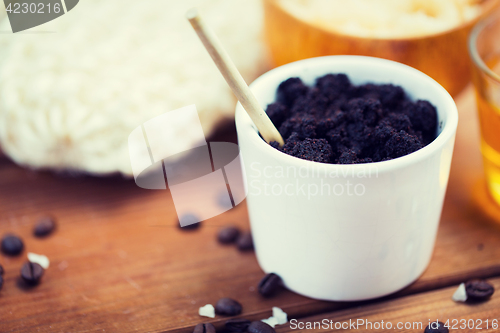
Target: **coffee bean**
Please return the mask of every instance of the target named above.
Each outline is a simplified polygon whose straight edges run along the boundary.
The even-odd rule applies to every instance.
[[[44,270],[39,264],[30,262],[27,262],[22,266],[21,271],[21,275],[22,279],[28,284],[33,285],[39,284],[40,280],[44,273]]]
[[[4,270],[2,265],[0,265],[0,276],[4,274]]]
[[[247,330],[248,333],[275,333],[276,331],[269,325],[261,321],[253,321],[249,326]]]
[[[240,229],[236,227],[232,226],[228,226],[223,228],[219,230],[217,238],[220,243],[225,244],[229,244],[235,242],[240,234]]]
[[[495,291],[493,286],[484,280],[480,280],[476,279],[477,280],[472,280],[468,281],[465,285],[467,296],[467,300],[476,301],[482,301],[487,299],[491,297]]]
[[[47,236],[52,233],[55,229],[56,225],[55,219],[53,217],[47,216],[43,216],[45,217],[40,218],[36,224],[33,230],[34,235],[38,237],[43,237]]]
[[[431,322],[426,328],[424,332],[425,333],[448,333],[449,331],[450,330],[446,327],[444,325],[442,322]]]
[[[223,298],[218,301],[217,302],[215,306],[215,311],[217,314],[224,315],[232,316],[240,314],[242,311],[242,307],[240,303],[232,299],[228,298]]]
[[[195,215],[193,214],[186,214],[182,216],[182,221],[183,219],[184,223],[188,223],[193,222],[193,223],[182,227],[180,224],[179,220],[177,220],[177,225],[181,230],[185,230],[185,231],[198,229],[201,225],[200,219]]]
[[[270,273],[265,276],[259,283],[258,288],[259,293],[264,297],[268,297],[275,293],[277,290],[281,288],[282,284],[282,280],[278,275],[274,273]]]
[[[243,232],[238,238],[237,242],[237,246],[240,251],[246,251],[253,250],[254,248],[252,236],[250,232]]]
[[[236,318],[234,319],[229,319],[225,324],[226,329],[230,332],[246,332],[248,327],[251,323],[250,320],[245,319],[241,318]]]
[[[24,245],[21,239],[17,236],[12,234],[9,234],[4,236],[1,243],[1,247],[2,251],[4,254],[14,256],[19,254],[23,251]]]
[[[212,324],[208,323],[201,323],[197,325],[196,325],[194,329],[193,333],[216,333],[216,329],[215,328]]]

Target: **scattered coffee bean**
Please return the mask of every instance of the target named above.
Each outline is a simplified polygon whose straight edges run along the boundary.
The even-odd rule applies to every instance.
[[[230,332],[246,332],[249,325],[250,325],[251,321],[246,319],[240,318],[236,318],[234,319],[229,319],[225,324],[226,329]]]
[[[4,274],[4,270],[2,265],[0,265],[0,276]]]
[[[21,275],[22,279],[28,284],[33,285],[39,284],[40,280],[44,273],[44,269],[39,264],[30,262],[27,262],[22,266],[21,271]]]
[[[208,323],[201,323],[197,325],[196,325],[194,329],[193,333],[216,333],[216,329],[215,328],[212,324]]]
[[[237,239],[240,234],[240,229],[234,226],[229,226],[221,229],[220,230],[217,237],[219,242],[223,244],[227,244],[234,243]]]
[[[242,311],[242,305],[238,302],[232,299],[228,298],[222,298],[216,303],[215,308],[215,312],[220,315],[224,315],[231,316],[239,315]]]
[[[237,242],[237,246],[240,251],[246,251],[253,250],[254,248],[252,236],[250,232],[243,232],[238,238]]]
[[[465,287],[467,295],[467,299],[473,301],[482,301],[487,299],[491,297],[495,291],[493,286],[484,280],[476,280],[478,279],[466,282]]]
[[[36,224],[33,230],[34,235],[38,237],[43,237],[47,236],[52,233],[55,229],[56,227],[56,223],[54,218],[50,216],[45,216],[41,218],[40,218]]]
[[[276,274],[274,273],[270,273],[265,276],[259,283],[258,288],[259,293],[264,297],[268,297],[275,293],[278,289],[280,289],[282,285],[282,281],[280,277]]]
[[[431,322],[426,328],[424,332],[425,333],[448,333],[449,331],[450,330],[446,327],[444,325],[442,322]]]
[[[193,230],[198,229],[201,225],[200,219],[195,215],[193,214],[186,214],[182,216],[182,220],[188,223],[191,221],[194,223],[182,227],[180,224],[179,220],[177,220],[177,225],[180,229],[185,230]]]
[[[9,235],[5,235],[1,242],[1,248],[3,253],[7,255],[11,255],[14,256],[19,254],[23,251],[24,245],[22,240],[17,236],[12,234],[7,234]]]
[[[253,321],[249,326],[247,330],[248,333],[275,333],[276,331],[269,325],[261,321]]]

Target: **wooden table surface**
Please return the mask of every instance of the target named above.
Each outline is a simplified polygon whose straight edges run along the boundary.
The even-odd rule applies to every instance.
[[[269,317],[273,306],[281,307],[289,316],[305,322],[326,319],[338,321],[361,318],[373,321],[412,322],[416,321],[465,319],[486,320],[500,319],[500,293],[488,302],[476,305],[456,304],[450,298],[459,283],[470,278],[489,278],[500,290],[500,224],[494,221],[499,211],[490,203],[482,181],[482,169],[474,98],[470,88],[457,98],[460,118],[450,180],[434,255],[429,267],[418,281],[404,290],[383,299],[362,303],[343,303],[316,301],[285,290],[269,300],[261,298],[256,290],[256,285],[263,275],[253,252],[241,253],[231,246],[223,246],[217,243],[215,236],[220,225],[235,224],[248,229],[247,211],[244,203],[229,212],[204,222],[199,229],[192,231],[179,230],[171,197],[168,191],[148,191],[136,187],[134,182],[116,178],[74,177],[26,170],[5,159],[0,160],[0,235],[12,231],[24,239],[26,250],[20,257],[0,256],[0,262],[5,268],[4,285],[0,293],[0,332],[190,332],[197,323],[210,321],[220,328],[225,319],[219,316],[213,319],[198,317],[198,307],[209,303],[214,304],[220,297],[233,297],[243,304],[243,318],[260,319]],[[28,251],[47,255],[51,261],[41,284],[33,288],[26,288],[19,280],[19,271]],[[51,213],[60,221],[57,231],[48,238],[39,239],[32,237],[32,228],[37,216]],[[278,333],[292,331],[292,327],[288,324],[277,328]],[[483,325],[482,333],[498,331]],[[421,332],[417,329],[401,330],[401,332]],[[454,331],[473,332],[478,330],[459,329]]]

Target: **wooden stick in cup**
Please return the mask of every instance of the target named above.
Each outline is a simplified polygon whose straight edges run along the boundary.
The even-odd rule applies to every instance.
[[[186,17],[190,22],[205,47],[228,84],[256,126],[265,141],[269,143],[273,141],[277,141],[281,147],[284,143],[283,139],[274,125],[260,105],[230,58],[222,46],[216,35],[206,26],[195,7],[187,12]]]

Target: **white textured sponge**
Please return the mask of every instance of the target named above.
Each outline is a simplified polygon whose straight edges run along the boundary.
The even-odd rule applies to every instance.
[[[129,135],[135,128],[151,118],[187,105],[196,104],[204,131],[207,136],[223,118],[233,116],[236,100],[184,15],[189,8],[196,6],[216,33],[246,80],[251,81],[267,68],[267,58],[262,37],[262,8],[259,0],[105,0],[85,0],[65,15],[47,23],[21,33],[2,35],[0,41],[0,148],[17,163],[35,168],[82,171],[96,174],[121,173],[127,176],[132,175],[127,144]],[[195,143],[186,130],[181,136],[172,135],[166,146],[181,143],[188,146]],[[0,18],[0,30],[9,31],[9,20]]]

